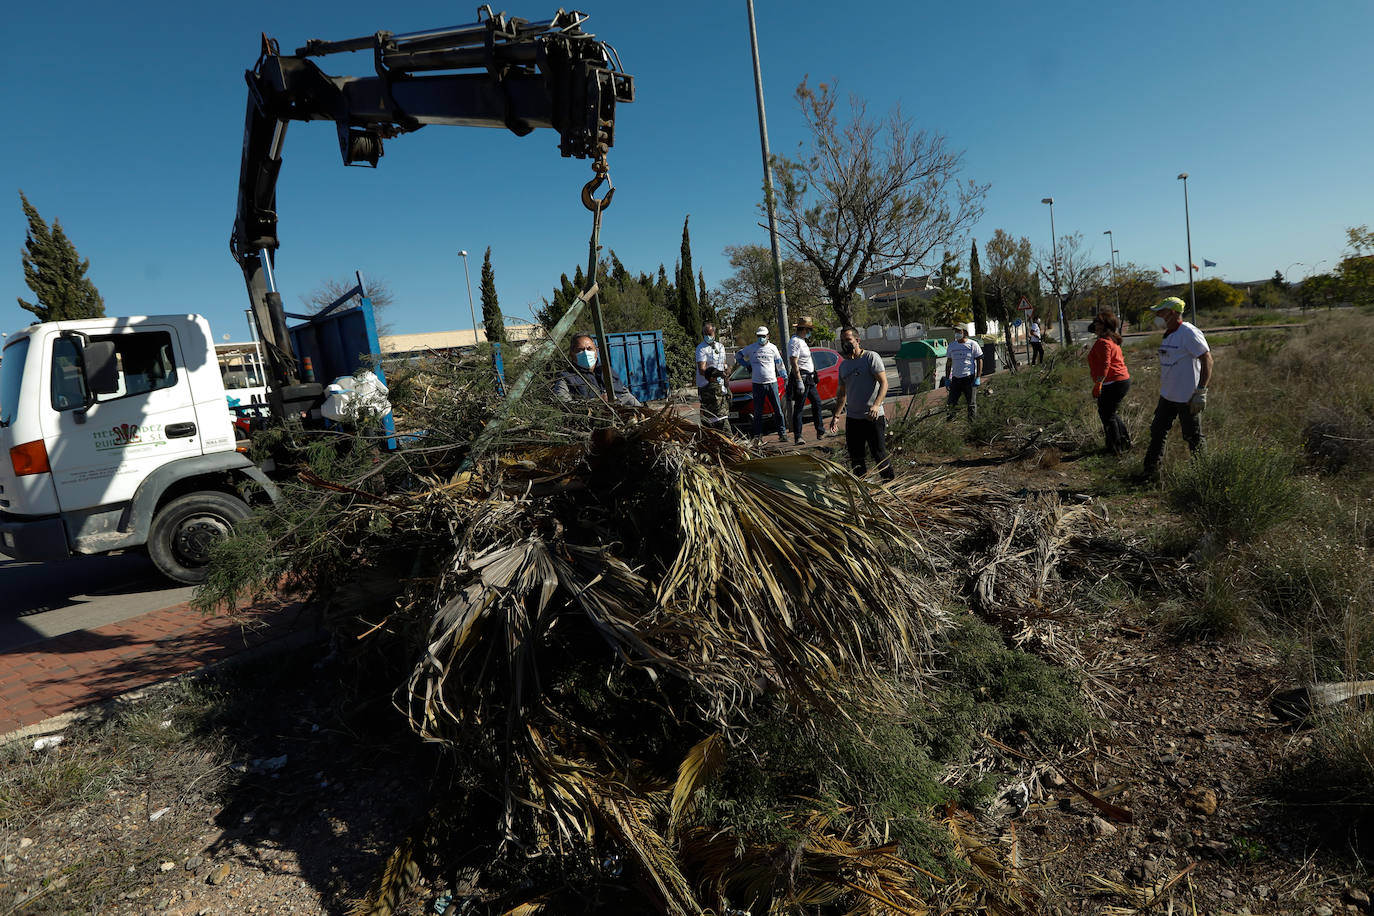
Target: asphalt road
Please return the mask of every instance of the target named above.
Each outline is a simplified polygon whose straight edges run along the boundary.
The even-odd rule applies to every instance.
[[[170,582],[159,575],[146,555],[134,552],[119,555],[80,557],[49,563],[19,562],[0,557],[0,651],[8,651],[53,636],[109,624],[188,601],[194,589]]]

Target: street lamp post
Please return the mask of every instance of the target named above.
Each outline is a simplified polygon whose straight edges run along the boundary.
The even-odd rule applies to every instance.
[[[465,275],[474,337],[474,348],[477,344],[477,323],[476,319],[470,280],[470,274],[468,266],[468,252],[461,249],[458,253],[463,259],[465,271]]]
[[[1112,280],[1114,309],[1119,321],[1121,320],[1117,287],[1115,254],[1113,230],[1108,229],[1103,232],[1109,236],[1109,260]]]
[[[1055,231],[1053,208],[1054,200],[1051,196],[1041,199],[1042,204],[1049,204],[1052,239],[1052,283],[1058,307],[1058,314],[1060,329],[1061,345],[1067,345],[1068,341],[1064,317],[1063,300],[1061,295],[1058,271],[1057,244],[1057,238]]]
[[[763,89],[754,12],[753,0],[746,0],[752,55],[764,180],[765,203],[769,229],[771,254],[775,282],[776,300],[776,311],[779,328],[779,344],[788,341],[788,324],[786,296],[783,279],[780,248],[778,239],[776,211]]]
[[[1177,176],[1177,180],[1181,180],[1183,184],[1185,201],[1185,226],[1187,242],[1187,251],[1189,263],[1189,290],[1192,322],[1196,325],[1197,319],[1193,264],[1191,253],[1191,241],[1189,207],[1188,203],[1187,180],[1189,176],[1187,172],[1182,172]]]

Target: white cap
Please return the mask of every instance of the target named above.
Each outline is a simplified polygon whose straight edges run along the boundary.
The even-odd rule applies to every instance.
[[[767,336],[769,332],[767,326],[761,326],[756,329],[756,336]]]

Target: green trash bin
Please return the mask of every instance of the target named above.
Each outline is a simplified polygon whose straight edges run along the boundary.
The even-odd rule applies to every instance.
[[[947,341],[943,338],[926,338],[906,342],[901,345],[895,357],[902,393],[908,394],[934,387],[934,377],[936,373],[937,361],[947,355]]]

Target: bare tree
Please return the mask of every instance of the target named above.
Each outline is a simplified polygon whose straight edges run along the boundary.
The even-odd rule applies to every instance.
[[[1028,237],[1015,239],[1002,229],[996,229],[993,236],[984,247],[982,263],[982,284],[988,312],[1002,327],[1011,365],[1014,370],[1018,364],[1011,336],[1011,320],[1021,296],[1029,296],[1034,281],[1033,252]]]
[[[758,324],[758,320],[746,322],[750,327],[741,328],[741,320],[756,315],[768,316],[776,294],[776,289],[770,250],[765,245],[726,246],[724,250],[733,272],[724,279],[713,295],[718,313],[718,323],[737,332],[748,331],[743,337],[752,339],[752,326]],[[784,283],[790,308],[794,318],[812,311],[825,295],[815,270],[808,262],[786,257],[782,263]],[[762,323],[767,324],[772,320],[766,316]]]
[[[795,94],[811,136],[809,149],[801,143],[798,158],[774,157],[775,187],[780,235],[793,251],[814,266],[841,325],[853,324],[853,295],[862,280],[879,266],[889,271],[925,267],[931,252],[948,247],[980,216],[988,186],[959,180],[963,153],[949,150],[945,136],[916,129],[897,106],[883,122],[867,119],[864,101],[851,96],[847,122],[839,124],[833,87],[822,83],[813,91],[804,79]]]
[[[357,286],[357,277],[351,276],[345,279],[327,279],[309,293],[300,297],[302,303],[309,308],[319,310],[332,303],[340,297]],[[383,279],[370,278],[366,280],[367,293],[372,305],[379,335],[390,334],[390,323],[383,320],[387,310],[394,302],[394,296],[387,281]]]
[[[1072,305],[1084,292],[1099,285],[1107,268],[1100,262],[1096,261],[1084,247],[1082,233],[1076,233],[1060,236],[1057,245],[1057,251],[1041,249],[1036,258],[1037,266],[1041,274],[1050,279],[1066,320],[1062,329],[1066,340],[1072,340],[1067,320]]]

